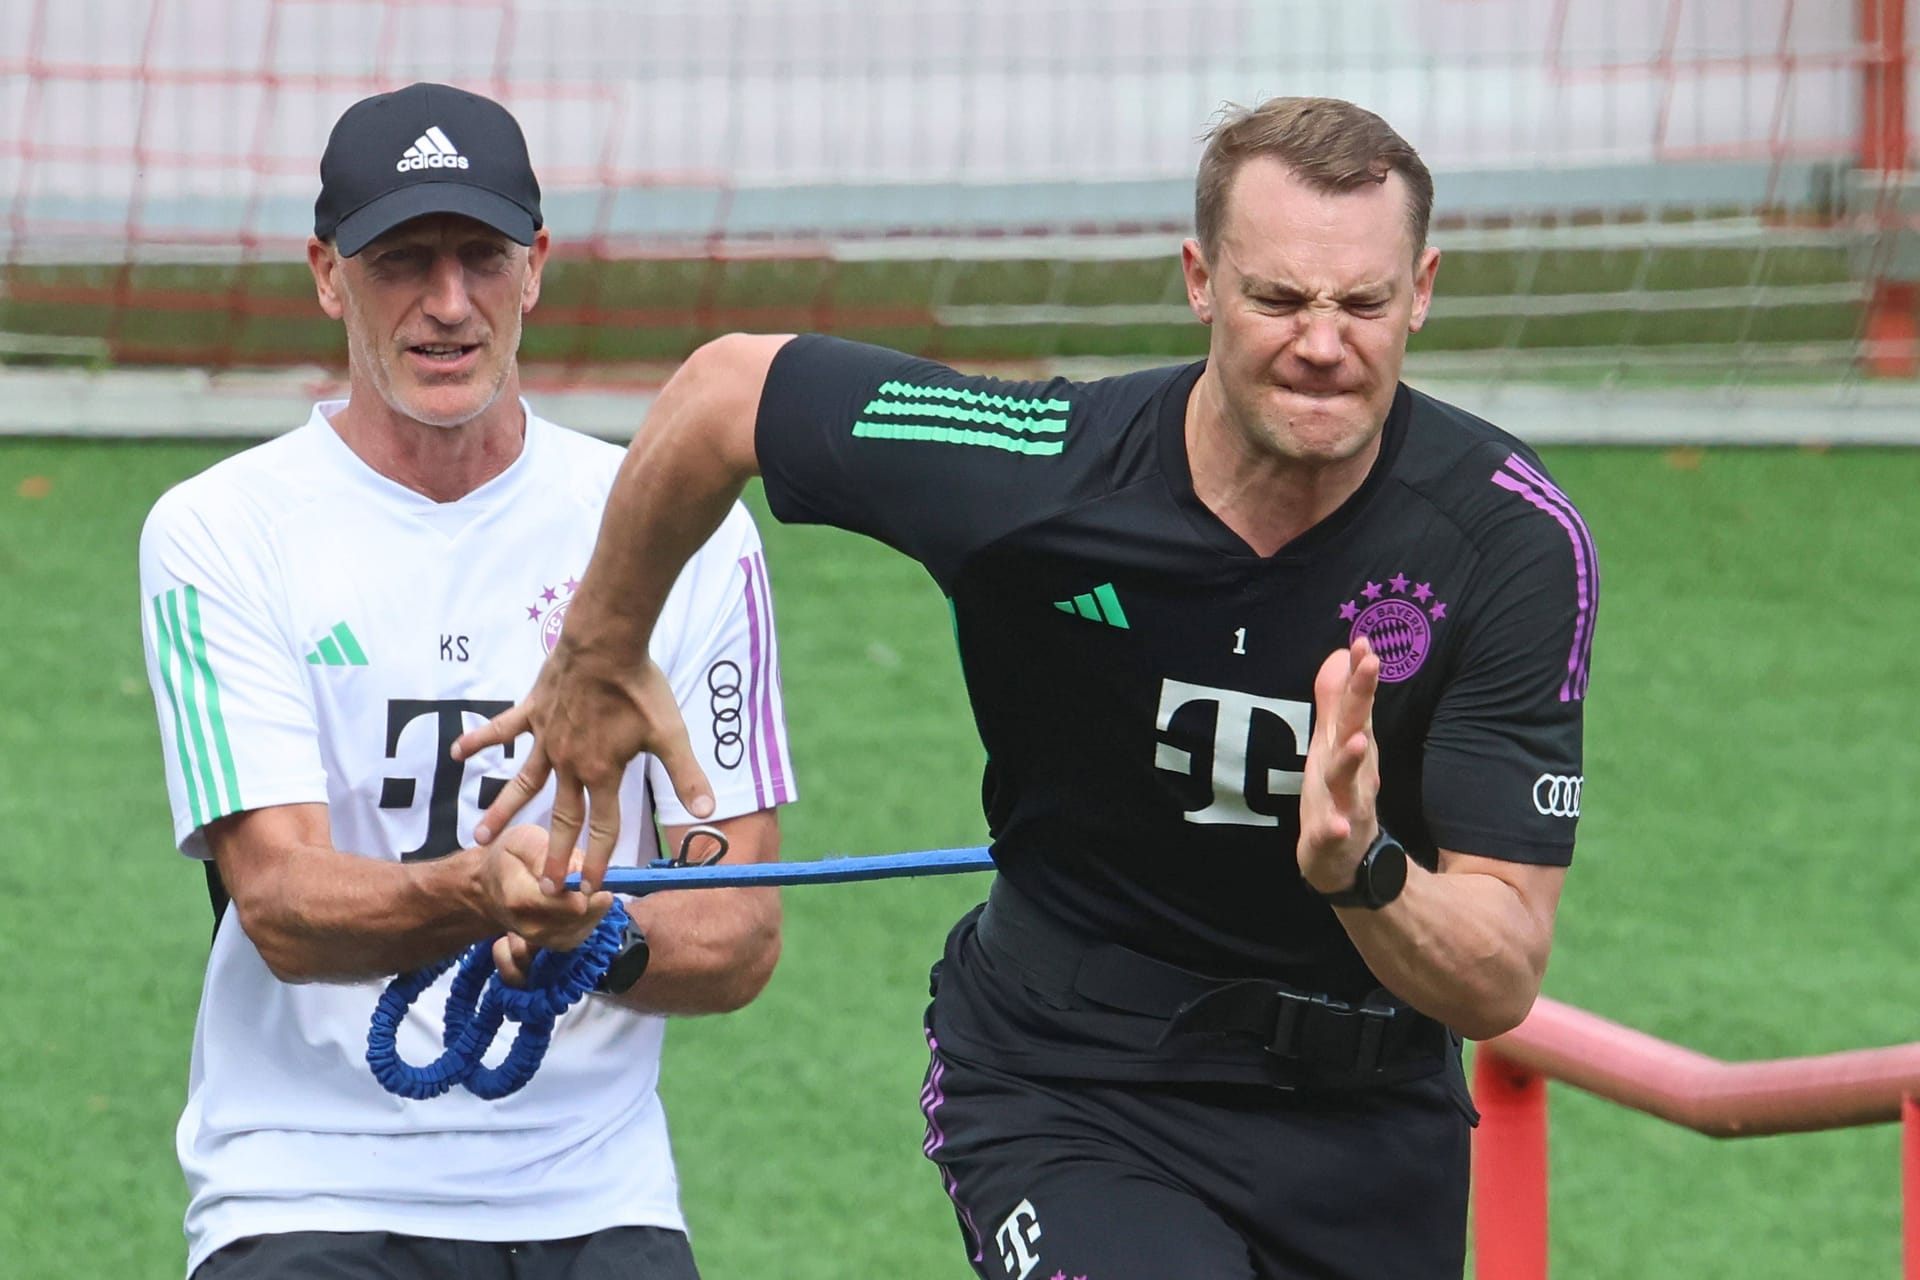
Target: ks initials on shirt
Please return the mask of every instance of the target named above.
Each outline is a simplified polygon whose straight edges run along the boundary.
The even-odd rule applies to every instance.
[[[1156,724],[1162,734],[1169,733],[1174,718],[1188,706],[1209,705],[1215,708],[1209,800],[1204,807],[1185,811],[1186,820],[1193,823],[1262,826],[1279,826],[1279,817],[1254,811],[1247,788],[1249,758],[1254,748],[1256,716],[1275,717],[1290,729],[1296,746],[1291,756],[1273,763],[1298,764],[1300,768],[1265,768],[1265,796],[1299,796],[1304,778],[1304,747],[1310,740],[1313,712],[1311,703],[1258,696],[1244,692],[1163,679]],[[1194,776],[1194,753],[1163,740],[1156,744],[1155,768],[1190,777]]]

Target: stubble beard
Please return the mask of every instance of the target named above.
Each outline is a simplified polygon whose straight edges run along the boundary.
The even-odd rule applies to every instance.
[[[510,361],[503,363],[496,369],[484,396],[476,406],[449,414],[431,410],[430,401],[435,391],[443,389],[466,391],[473,383],[445,384],[426,384],[414,382],[405,366],[407,358],[405,349],[387,349],[381,358],[365,359],[376,391],[391,411],[404,418],[438,430],[455,430],[483,415],[496,404],[504,392],[512,366]]]
[[[1335,418],[1310,421],[1306,416],[1291,414],[1283,404],[1256,401],[1240,409],[1241,434],[1253,456],[1277,463],[1317,468],[1341,464],[1362,452],[1378,432],[1378,424],[1368,424],[1371,405],[1340,405]],[[1353,408],[1358,407],[1360,416],[1356,419]]]

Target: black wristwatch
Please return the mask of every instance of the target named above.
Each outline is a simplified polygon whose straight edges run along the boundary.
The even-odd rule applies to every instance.
[[[630,989],[644,973],[650,960],[650,948],[646,936],[638,924],[629,917],[620,945],[607,969],[595,983],[593,990],[604,994],[619,995]]]
[[[1406,850],[1382,827],[1358,864],[1353,884],[1348,888],[1319,895],[1330,905],[1379,909],[1394,901],[1404,888],[1408,872]]]

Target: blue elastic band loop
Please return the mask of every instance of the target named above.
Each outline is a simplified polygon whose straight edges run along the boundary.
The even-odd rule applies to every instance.
[[[440,1096],[458,1083],[482,1098],[501,1098],[525,1086],[537,1069],[550,1042],[554,1020],[595,985],[619,950],[629,918],[618,898],[588,940],[572,952],[540,951],[532,962],[527,990],[506,987],[494,972],[490,942],[477,943],[462,957],[449,994],[441,1056],[424,1068],[400,1060],[395,1045],[397,1029],[411,1005],[455,960],[449,959],[391,980],[376,1007],[368,1037],[367,1062],[381,1085],[399,1096],[420,1100]],[[644,868],[610,868],[600,887],[637,896],[665,889],[845,882],[990,870],[994,865],[988,847],[939,849],[875,856],[829,858],[811,862],[719,865],[726,844],[721,836],[721,850],[705,863],[689,865],[685,858],[661,859]],[[507,1057],[497,1069],[480,1063],[506,1018],[521,1024]],[[578,889],[578,874],[568,877],[567,888]]]
[[[425,1067],[406,1063],[396,1048],[397,1030],[414,1001],[457,961],[452,957],[392,979],[378,1000],[370,1026],[366,1059],[375,1077],[389,1092],[415,1101],[438,1097],[458,1084],[488,1101],[505,1097],[524,1087],[537,1071],[550,1044],[555,1020],[587,994],[609,967],[623,940],[629,916],[617,898],[585,943],[570,952],[542,950],[534,956],[525,990],[502,983],[492,960],[492,940],[475,943],[461,956],[448,996],[441,1055]],[[505,1019],[520,1025],[505,1060],[496,1068],[481,1062]]]

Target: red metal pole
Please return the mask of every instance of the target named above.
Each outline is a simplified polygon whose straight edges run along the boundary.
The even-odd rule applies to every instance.
[[[1920,304],[1913,283],[1876,279],[1872,285],[1865,328],[1866,364],[1872,376],[1883,378],[1910,378],[1920,375],[1920,315],[1915,310]]]
[[[1907,130],[1905,91],[1906,68],[1904,42],[1905,0],[1859,0],[1860,41],[1866,52],[1863,79],[1861,168],[1871,171],[1897,172],[1906,168]]]
[[[1920,1094],[1909,1094],[1904,1097],[1902,1107],[1903,1133],[1903,1180],[1904,1263],[1903,1274],[1906,1280],[1920,1280]]]
[[[1476,1280],[1546,1280],[1548,1273],[1548,1141],[1546,1078],[1501,1057],[1497,1051],[1482,1044],[1476,1047],[1473,1070],[1475,1102],[1483,1117],[1473,1141],[1473,1232]]]
[[[1880,190],[1875,216],[1883,236],[1902,234],[1904,176],[1908,152],[1906,100],[1905,0],[1859,0],[1860,42],[1866,52],[1863,60],[1860,165],[1863,175],[1872,175]],[[1910,378],[1920,373],[1920,319],[1916,319],[1916,295],[1912,283],[1874,279],[1865,325],[1866,365],[1874,376]]]

